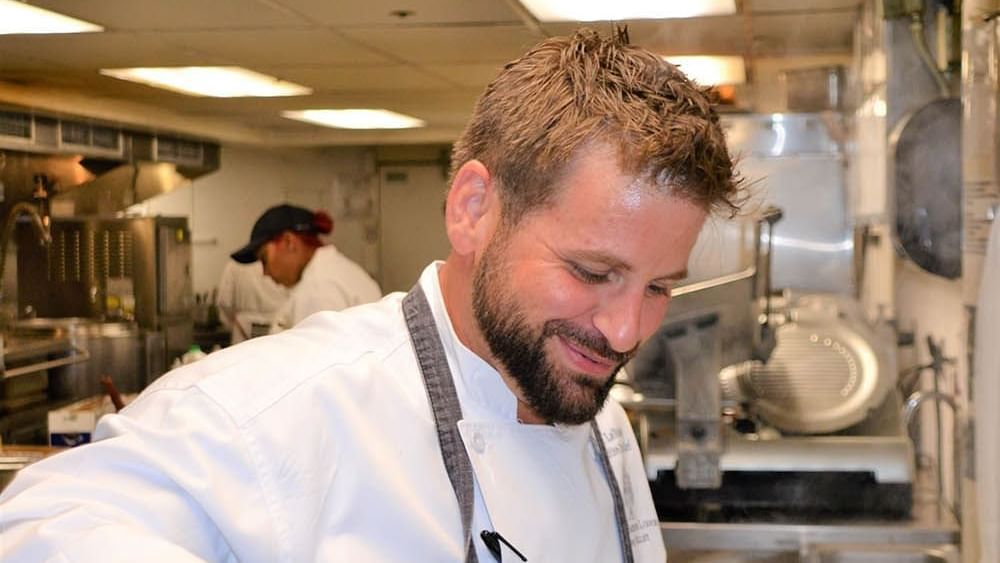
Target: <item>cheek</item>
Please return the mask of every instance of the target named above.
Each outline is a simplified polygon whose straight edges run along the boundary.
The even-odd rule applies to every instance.
[[[567,272],[556,270],[549,271],[543,270],[532,274],[519,277],[516,292],[529,316],[537,316],[545,320],[560,319],[572,319],[593,311],[599,301],[599,295],[595,286],[582,283]]]

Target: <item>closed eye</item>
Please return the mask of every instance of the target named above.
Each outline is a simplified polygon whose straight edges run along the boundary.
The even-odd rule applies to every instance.
[[[652,284],[647,287],[647,291],[650,295],[659,297],[660,296],[669,297],[672,291],[672,287],[668,285],[667,286]]]
[[[569,265],[574,275],[579,279],[590,284],[596,284],[608,281],[608,273],[595,272],[585,268],[580,265],[573,262],[569,262]]]

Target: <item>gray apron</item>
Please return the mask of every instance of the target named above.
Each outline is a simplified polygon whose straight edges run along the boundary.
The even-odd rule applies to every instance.
[[[470,461],[457,426],[462,417],[461,407],[450,371],[444,349],[439,337],[433,315],[422,288],[418,284],[403,298],[402,309],[424,382],[435,422],[441,454],[460,509],[467,563],[477,563],[476,551],[472,542],[471,526],[474,502],[473,473]],[[592,435],[613,500],[624,563],[634,563],[634,557],[628,535],[628,528],[622,496],[613,472],[604,442],[596,421],[591,420]]]

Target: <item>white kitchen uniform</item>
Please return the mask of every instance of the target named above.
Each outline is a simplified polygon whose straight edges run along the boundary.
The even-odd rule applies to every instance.
[[[278,312],[272,324],[272,333],[292,327],[306,317],[314,313],[325,310],[338,311],[361,304],[370,303],[378,300],[383,296],[379,287],[363,268],[339,252],[336,247],[331,244],[317,248],[312,258],[303,270],[300,280],[292,289],[290,297]]]
[[[261,261],[244,264],[229,259],[224,268],[218,285],[217,304],[221,311],[220,320],[232,330],[232,343],[238,343],[255,334],[255,325],[262,325],[267,332],[276,313],[289,298],[290,290],[280,285],[264,274]]]
[[[160,378],[120,415],[108,415],[99,423],[97,442],[48,458],[23,470],[0,498],[0,544],[6,561],[184,561],[463,561],[463,534],[458,505],[439,450],[435,425],[396,293],[373,305],[314,315],[292,330],[227,348]],[[497,531],[532,562],[621,561],[621,553],[610,489],[592,443],[589,426],[521,425],[516,420],[516,400],[496,371],[456,340],[440,294],[436,264],[427,268],[419,281],[431,306],[464,415],[459,427],[474,472],[475,498],[471,531],[479,562],[496,561],[479,538],[481,530]],[[636,562],[664,562],[664,547],[636,442],[620,405],[610,401],[597,418],[622,495]]]

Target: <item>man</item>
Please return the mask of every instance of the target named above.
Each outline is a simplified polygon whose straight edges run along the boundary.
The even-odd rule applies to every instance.
[[[379,300],[382,296],[377,283],[357,264],[339,252],[333,244],[323,245],[318,235],[332,233],[333,221],[325,212],[314,212],[300,207],[284,204],[267,209],[254,224],[249,243],[230,255],[237,263],[248,264],[260,261],[265,274],[280,285],[291,289],[289,297],[279,309],[272,322],[271,333],[292,327],[307,316],[322,310],[338,311],[350,307]]]
[[[288,299],[290,290],[264,274],[262,265],[258,260],[246,265],[230,259],[226,262],[218,285],[217,304],[220,310],[220,318],[225,326],[232,330],[232,345],[269,331],[275,315]]]
[[[620,404],[606,400],[615,373],[662,321],[673,283],[684,277],[688,256],[709,210],[731,207],[739,189],[716,117],[701,91],[675,68],[619,39],[582,31],[570,38],[552,38],[508,65],[487,89],[455,150],[444,219],[452,250],[446,261],[429,265],[412,291],[338,313],[319,313],[288,331],[229,348],[161,378],[124,412],[101,420],[97,443],[31,465],[11,484],[1,503],[4,548],[23,558],[125,554],[122,559],[276,561],[664,561],[665,552],[636,442]]]

